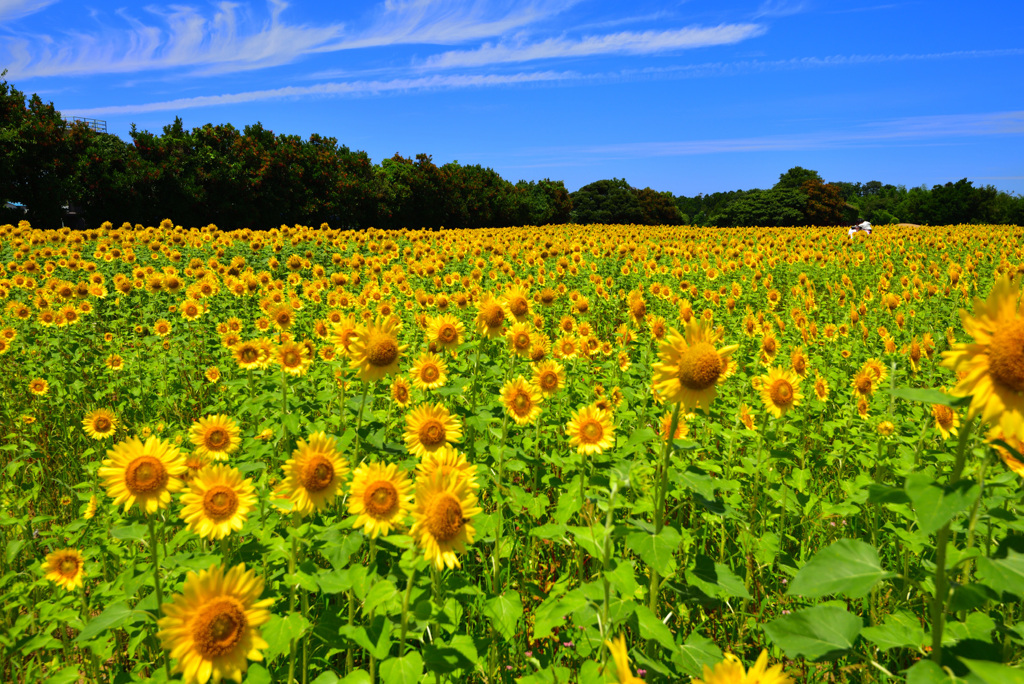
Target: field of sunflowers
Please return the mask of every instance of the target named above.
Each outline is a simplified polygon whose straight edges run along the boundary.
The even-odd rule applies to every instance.
[[[1024,307],[1024,229],[1009,226],[881,227],[865,240],[838,228],[754,229],[574,225],[465,231],[350,232],[293,225],[265,232],[183,228],[166,219],[159,226],[40,231],[27,224],[0,226],[0,680],[6,682],[484,682],[702,682],[706,684],[826,682],[1021,683],[1024,654]]]

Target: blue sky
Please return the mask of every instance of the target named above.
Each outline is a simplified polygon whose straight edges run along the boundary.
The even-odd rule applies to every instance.
[[[601,178],[624,177],[630,184],[684,195],[771,186],[792,165],[816,169],[825,179],[929,186],[963,178],[1024,195],[1024,3],[1017,1],[784,0],[655,2],[647,0],[405,0],[322,2],[265,1],[138,3],[114,0],[0,0],[0,66],[13,86],[51,101],[66,115],[106,119],[110,131],[128,140],[130,126],[157,132],[179,115],[187,127],[229,122],[239,128],[258,121],[277,133],[328,135],[378,161],[396,154],[429,153],[438,165],[451,161],[489,166],[509,180],[561,179],[571,191]]]

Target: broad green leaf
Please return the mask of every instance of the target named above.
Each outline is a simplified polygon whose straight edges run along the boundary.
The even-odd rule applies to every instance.
[[[266,624],[262,626],[261,633],[263,638],[268,644],[268,648],[265,654],[266,660],[269,662],[279,655],[288,652],[292,638],[298,641],[310,626],[309,620],[302,613],[294,612],[284,617],[277,615],[272,615]]]
[[[986,684],[1024,684],[1024,671],[1018,667],[1010,667],[1003,664],[988,661],[960,658],[961,662],[965,664],[973,674],[980,678]]]
[[[820,551],[804,565],[790,583],[788,594],[818,598],[832,594],[842,594],[852,598],[860,598],[866,595],[879,580],[893,576],[882,569],[877,551],[870,545],[862,541],[846,539],[842,539]]]
[[[78,682],[82,674],[77,666],[69,666],[53,674],[45,680],[45,684],[73,684]]]
[[[935,533],[956,515],[964,510],[978,497],[978,486],[971,481],[965,480],[950,488],[944,488],[935,483],[931,477],[922,473],[913,473],[906,478],[905,489],[912,502],[920,529],[927,534]]]
[[[373,684],[369,674],[366,670],[359,669],[352,672],[343,679],[339,680],[339,684]],[[313,684],[318,684],[320,677],[314,680]],[[326,671],[324,674],[328,674]]]
[[[675,651],[677,647],[676,643],[671,631],[648,607],[641,604],[637,604],[634,609],[637,617],[641,633],[648,639],[653,638],[660,644],[671,652]]]
[[[956,397],[935,389],[927,389],[902,387],[891,390],[893,397],[913,402],[929,404],[939,404],[947,406],[958,406],[963,405],[969,402],[970,397]]]
[[[978,558],[977,569],[979,579],[994,590],[1024,597],[1024,555],[1009,549],[1005,559]]]
[[[75,639],[75,643],[83,643],[109,630],[124,626],[132,616],[135,611],[124,602],[120,602],[107,607],[102,613],[88,623]]]
[[[836,606],[816,606],[774,619],[764,627],[764,631],[771,640],[785,651],[787,657],[794,658],[802,656],[810,660],[819,660],[830,659],[841,655],[852,647],[859,635],[862,627],[861,619]]]
[[[518,622],[523,613],[523,606],[520,596],[517,592],[510,590],[487,601],[484,605],[484,612],[490,619],[492,625],[507,641],[511,641],[515,635]]]
[[[709,557],[701,555],[696,558],[694,568],[686,571],[686,577],[689,583],[702,591],[709,596],[716,598],[729,598],[733,597],[750,598],[742,579],[735,575],[727,565],[714,562]]]
[[[678,549],[682,539],[678,531],[670,527],[666,527],[657,535],[642,531],[632,532],[626,536],[626,547],[638,554],[645,563],[664,577],[670,576],[674,573],[676,566],[674,554]]]
[[[896,611],[885,619],[883,624],[862,629],[861,635],[883,650],[898,648],[916,649],[927,642],[928,637],[921,625],[918,617],[907,611]]]
[[[696,632],[692,632],[680,649],[680,657],[681,661],[679,666],[682,671],[692,677],[701,677],[705,665],[712,667],[717,663],[723,660],[724,656],[721,650],[715,643]]]
[[[906,671],[907,679],[907,684],[950,684],[952,680],[950,678],[940,666],[930,659],[922,659],[916,663]]]
[[[417,651],[411,651],[400,657],[389,658],[380,663],[381,681],[396,684],[418,684],[424,672],[424,661]]]

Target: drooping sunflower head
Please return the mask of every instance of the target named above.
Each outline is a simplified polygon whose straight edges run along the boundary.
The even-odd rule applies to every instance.
[[[51,552],[45,557],[42,567],[45,577],[67,591],[71,591],[83,585],[84,569],[85,562],[81,552],[76,549],[62,549]]]
[[[398,334],[399,326],[396,318],[392,317],[385,320],[358,326],[354,337],[349,344],[349,353],[351,360],[351,367],[357,369],[359,378],[365,381],[379,380],[398,371],[400,359],[407,346],[399,343]]]
[[[457,554],[464,551],[467,544],[471,544],[476,533],[471,520],[483,510],[478,505],[477,497],[465,479],[436,472],[433,476],[417,483],[413,513],[414,522],[410,533],[424,552],[424,558],[440,571],[446,568],[462,567]]]
[[[799,387],[800,377],[793,371],[773,366],[766,375],[761,376],[761,386],[759,390],[763,404],[769,412],[777,418],[779,418],[793,408],[799,405],[802,399],[802,394]]]
[[[814,389],[815,395],[818,400],[823,402],[828,399],[830,391],[829,382],[823,377],[818,374],[815,378]]]
[[[236,451],[241,443],[241,433],[240,428],[234,420],[225,414],[202,417],[191,426],[189,434],[190,441],[194,446],[197,453],[208,456],[216,460],[226,460],[230,454]]]
[[[960,422],[959,416],[951,407],[941,404],[934,404],[932,407],[932,414],[935,420],[935,425],[942,435],[943,439],[947,439],[952,435],[957,435]]]
[[[519,425],[533,424],[540,414],[543,396],[535,386],[520,375],[503,386],[501,392],[501,400],[509,416]]]
[[[116,416],[112,411],[103,408],[92,411],[86,415],[82,422],[83,429],[90,438],[97,440],[101,440],[113,436],[116,431],[118,422]]]
[[[412,485],[406,473],[393,464],[365,463],[355,468],[349,491],[348,506],[349,513],[358,516],[354,524],[357,528],[361,527],[366,535],[371,538],[385,536],[393,529],[403,526],[405,519],[412,507]]]
[[[460,421],[456,416],[451,415],[447,408],[441,404],[422,404],[414,409],[406,418],[406,425],[404,438],[408,451],[414,455],[421,456],[442,449],[447,445],[461,440],[462,432]]]
[[[659,361],[653,364],[653,385],[666,400],[675,403],[682,403],[687,410],[709,408],[716,395],[717,384],[722,380],[727,368],[728,360],[739,345],[716,348],[717,336],[703,324],[694,319],[687,324],[685,335],[673,329],[659,347]]]
[[[182,592],[161,606],[162,616],[158,622],[158,637],[163,648],[169,652],[169,657],[177,660],[175,671],[183,673],[183,681],[189,684],[204,684],[229,679],[240,682],[248,666],[248,660],[263,660],[260,650],[268,648],[258,629],[269,620],[273,599],[260,599],[264,585],[262,577],[242,564],[226,570],[222,565],[215,565],[199,573],[188,572]]]
[[[612,422],[610,413],[594,405],[589,405],[573,412],[570,420],[566,426],[566,432],[572,446],[576,447],[578,454],[599,454],[614,445],[614,426]]]
[[[255,491],[251,479],[245,479],[240,471],[225,464],[215,464],[197,472],[182,496],[183,509],[181,515],[191,531],[203,538],[217,540],[241,530],[256,501]]]
[[[181,478],[187,470],[185,459],[174,445],[155,436],[151,436],[144,442],[134,437],[115,444],[107,453],[108,457],[98,471],[98,475],[103,481],[108,494],[114,499],[115,506],[124,504],[125,511],[137,503],[144,513],[151,514],[170,505],[171,494],[181,490],[183,483]]]
[[[307,515],[327,507],[338,494],[349,469],[348,461],[337,451],[335,439],[322,432],[310,434],[308,441],[300,439],[291,459],[284,464],[285,481],[284,485],[288,498],[292,501],[294,510],[302,515]]]

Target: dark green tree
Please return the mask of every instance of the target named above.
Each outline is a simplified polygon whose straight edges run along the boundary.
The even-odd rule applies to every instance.
[[[638,224],[643,221],[644,215],[638,198],[632,187],[623,179],[600,180],[582,187],[571,195],[573,209],[571,215],[572,222],[580,224]]]

